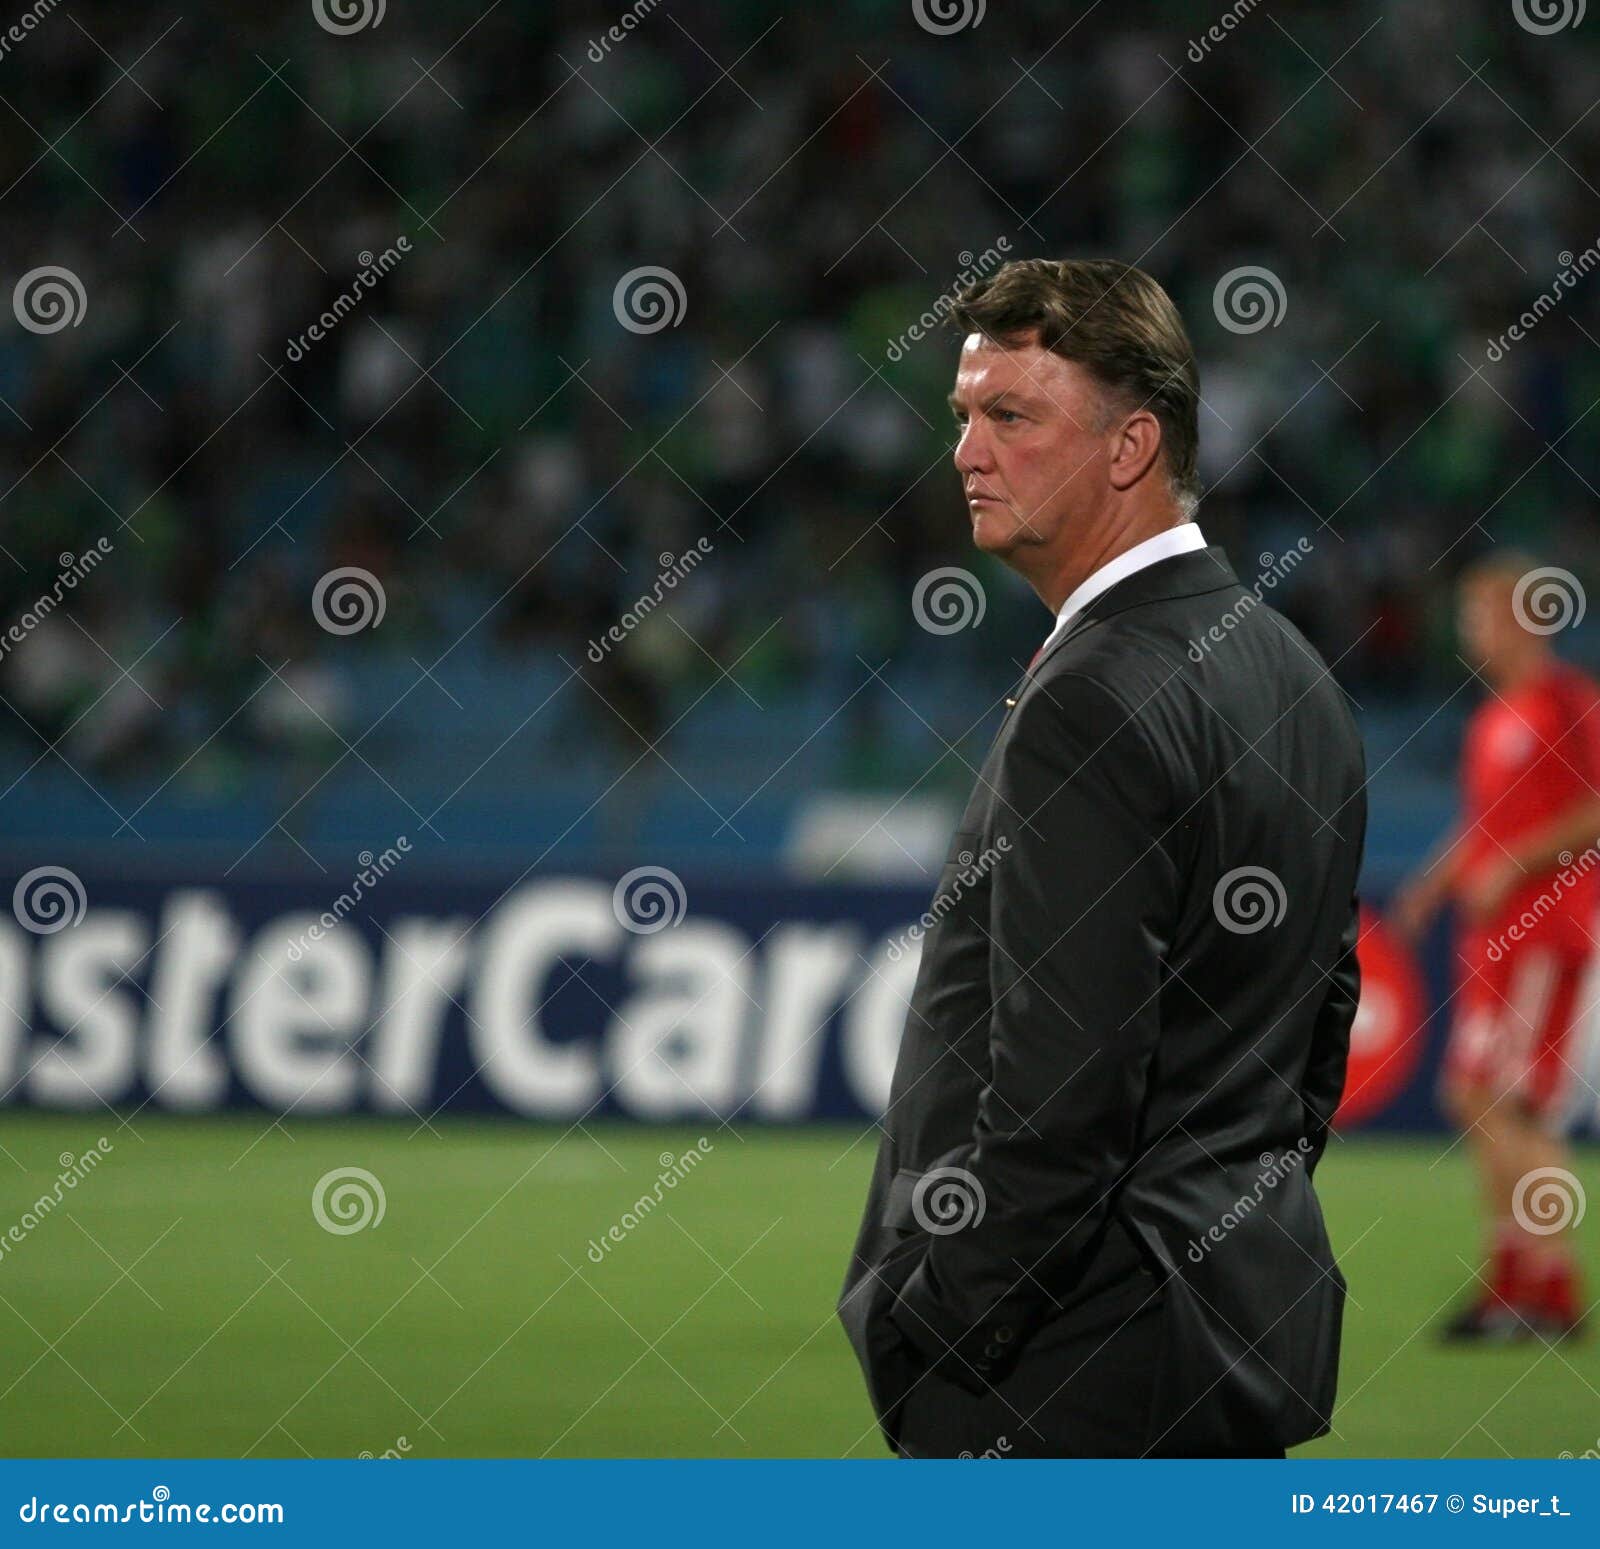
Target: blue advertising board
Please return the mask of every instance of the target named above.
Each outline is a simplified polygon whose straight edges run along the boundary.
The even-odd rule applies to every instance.
[[[874,1118],[884,1107],[929,903],[925,889],[687,877],[649,866],[620,875],[534,874],[506,883],[417,876],[393,846],[339,883],[321,875],[238,881],[208,871],[155,880],[53,866],[14,875],[11,912],[0,914],[0,1093],[7,1104],[69,1109],[134,1106],[189,1113],[243,1106],[293,1114],[495,1112],[565,1122],[594,1112],[661,1122],[712,1116],[759,1123]],[[1425,1047],[1407,1082],[1364,1122],[1380,1128],[1437,1126],[1433,1095],[1443,1016],[1410,1033]],[[1431,963],[1435,1005],[1444,997],[1442,948]]]

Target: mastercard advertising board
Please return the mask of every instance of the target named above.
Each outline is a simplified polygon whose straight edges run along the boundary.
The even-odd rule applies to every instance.
[[[1339,1129],[1355,1128],[1384,1112],[1416,1077],[1431,1030],[1426,1025],[1428,1003],[1423,976],[1413,953],[1373,910],[1362,907],[1358,955],[1361,971],[1361,998],[1351,1034],[1345,1093],[1334,1122]]]

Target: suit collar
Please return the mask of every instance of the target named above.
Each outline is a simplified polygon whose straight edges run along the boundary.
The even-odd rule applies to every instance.
[[[1066,643],[1115,614],[1144,604],[1197,595],[1239,586],[1238,579],[1223,549],[1216,544],[1165,559],[1140,569],[1092,599],[1058,636],[1052,638],[1034,669],[1034,673]]]

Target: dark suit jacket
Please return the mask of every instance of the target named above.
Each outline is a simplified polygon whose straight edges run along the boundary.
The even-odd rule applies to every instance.
[[[839,1308],[891,1449],[905,1395],[930,1372],[1021,1417],[1066,1393],[1083,1358],[1073,1328],[1114,1327],[1153,1304],[1160,1316],[1140,1321],[1162,1345],[1141,1453],[1194,1454],[1279,1449],[1327,1431],[1333,1406],[1344,1291],[1311,1181],[1341,1092],[1358,989],[1356,888],[1365,828],[1363,749],[1343,695],[1302,635],[1240,586],[1222,551],[1214,547],[1156,562],[1095,598],[1021,683],[985,761],[938,882],[869,1196]],[[1075,1433],[1064,1430],[1029,1451],[1072,1451]]]

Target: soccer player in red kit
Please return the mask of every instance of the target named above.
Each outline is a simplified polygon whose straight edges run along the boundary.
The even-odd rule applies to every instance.
[[[1414,939],[1447,901],[1455,906],[1458,985],[1441,1095],[1453,1119],[1472,1137],[1491,1239],[1486,1286],[1444,1329],[1446,1339],[1501,1340],[1576,1333],[1582,1308],[1569,1232],[1558,1208],[1564,1183],[1573,1183],[1563,1130],[1577,1081],[1577,1029],[1588,1010],[1579,996],[1594,949],[1600,878],[1600,690],[1589,677],[1555,657],[1536,586],[1562,586],[1521,559],[1500,555],[1466,571],[1460,587],[1460,633],[1490,692],[1468,724],[1463,754],[1461,823],[1396,899],[1393,921]]]

